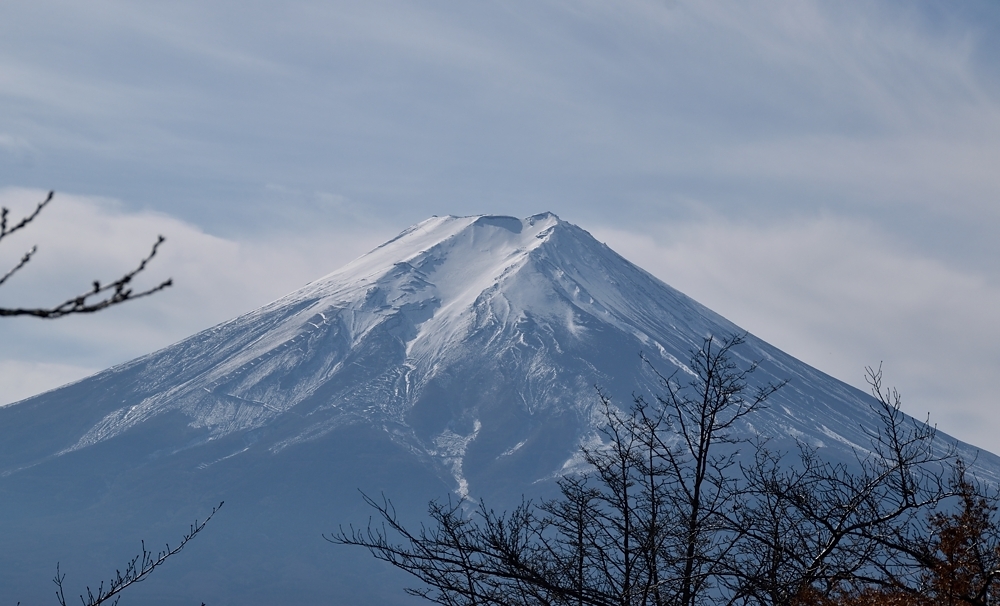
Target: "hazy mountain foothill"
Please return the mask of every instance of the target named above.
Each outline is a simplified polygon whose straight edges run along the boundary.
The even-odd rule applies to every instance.
[[[694,377],[689,360],[711,339],[743,338],[728,354],[738,369],[760,364],[746,378],[748,392],[780,384],[759,409],[734,423],[733,432],[764,439],[775,452],[795,453],[802,444],[833,464],[857,467],[881,423],[875,399],[783,353],[630,263],[582,229],[546,212],[523,219],[498,216],[430,217],[349,264],[282,298],[161,350],[0,409],[0,581],[4,599],[25,604],[52,604],[55,564],[66,574],[67,599],[109,577],[145,544],[152,551],[179,540],[195,519],[203,520],[221,500],[226,505],[184,551],[125,594],[120,604],[426,604],[402,591],[415,579],[355,547],[333,545],[323,538],[351,525],[362,529],[379,516],[362,498],[391,499],[401,523],[411,529],[427,522],[427,503],[468,500],[470,516],[480,499],[498,512],[559,495],[559,482],[591,468],[582,450],[600,451],[604,402],[626,412],[637,397],[654,403],[666,377]],[[935,444],[970,463],[970,474],[987,484],[1000,480],[1000,458],[938,433]]]

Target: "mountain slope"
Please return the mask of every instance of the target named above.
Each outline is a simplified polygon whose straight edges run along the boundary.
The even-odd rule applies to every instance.
[[[638,356],[641,351],[662,374],[687,372],[684,363],[706,336],[743,333],[738,327],[637,268],[580,229],[548,213],[521,220],[509,217],[434,217],[412,227],[353,263],[275,302],[160,351],[0,410],[0,512],[8,545],[32,552],[29,558],[6,555],[0,571],[3,587],[30,577],[48,580],[54,560],[83,552],[74,564],[92,580],[119,566],[130,537],[172,541],[190,520],[226,498],[226,510],[178,561],[139,589],[148,604],[200,599],[213,604],[282,602],[403,603],[398,576],[322,542],[318,534],[340,523],[363,522],[368,517],[354,488],[389,494],[409,515],[421,512],[427,499],[449,493],[510,503],[524,494],[544,494],[553,478],[575,464],[579,444],[593,438],[596,384],[620,402],[657,391],[658,378]],[[753,429],[780,440],[806,440],[832,457],[849,460],[854,446],[866,443],[861,427],[876,424],[866,396],[751,336],[738,355],[762,362],[754,380],[790,382],[753,421]],[[369,587],[349,583],[360,571],[392,580]],[[978,458],[983,473],[995,475],[1000,466],[991,454]],[[147,536],[149,530],[166,533],[163,539]]]

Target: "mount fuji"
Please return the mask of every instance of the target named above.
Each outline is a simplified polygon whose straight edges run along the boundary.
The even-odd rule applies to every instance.
[[[222,499],[226,506],[198,538],[146,581],[125,592],[122,604],[409,604],[415,602],[401,591],[409,579],[362,553],[325,543],[320,534],[350,523],[365,524],[369,515],[357,490],[391,497],[403,519],[418,523],[430,498],[464,497],[502,506],[551,491],[555,479],[580,467],[579,446],[596,439],[597,386],[621,404],[658,391],[660,375],[690,372],[685,363],[706,337],[744,334],[743,330],[622,258],[587,232],[548,213],[523,219],[495,216],[429,218],[344,267],[264,307],[204,331],[164,349],[77,382],[0,409],[0,597],[29,604],[51,602],[57,560],[70,593],[109,577],[138,551],[140,538],[151,548],[177,540],[195,518],[202,518]],[[828,457],[848,461],[868,443],[863,428],[877,425],[869,397],[750,335],[737,351],[739,364],[760,363],[754,382],[788,382],[753,419],[753,431],[787,442],[806,441]],[[1000,459],[960,443],[956,447],[986,478],[1000,478]]]

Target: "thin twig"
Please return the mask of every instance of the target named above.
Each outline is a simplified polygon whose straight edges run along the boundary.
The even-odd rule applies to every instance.
[[[224,502],[220,502],[206,519],[199,524],[197,520],[191,526],[189,531],[175,548],[171,548],[169,544],[153,558],[153,552],[147,551],[143,540],[141,553],[133,558],[126,566],[124,572],[116,570],[114,578],[109,581],[106,590],[103,580],[95,592],[87,585],[85,598],[83,594],[79,595],[84,606],[100,606],[114,597],[112,605],[117,604],[120,593],[129,586],[144,580],[170,557],[181,551],[189,541],[202,531],[218,510],[223,506]],[[56,595],[59,606],[66,606],[63,582],[65,577],[57,563],[56,575],[53,580],[56,586]]]
[[[162,234],[157,239],[148,255],[142,259],[137,267],[113,282],[104,285],[95,280],[90,291],[69,299],[51,308],[0,308],[0,316],[31,316],[52,319],[72,314],[91,313],[128,301],[154,294],[172,285],[172,279],[168,279],[156,286],[146,290],[137,292],[130,288],[131,282],[136,275],[143,271],[156,254],[160,245],[166,241]],[[4,279],[25,264],[29,258],[26,257],[19,266],[10,272]],[[108,293],[102,298],[91,302],[92,298],[102,295]]]

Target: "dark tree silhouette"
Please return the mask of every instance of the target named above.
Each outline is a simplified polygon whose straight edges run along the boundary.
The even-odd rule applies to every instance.
[[[857,585],[845,580],[828,596],[812,588],[802,591],[793,602],[794,606],[988,606],[1000,603],[1000,527],[996,518],[999,500],[996,490],[987,488],[970,475],[964,463],[957,461],[950,484],[956,504],[946,509],[934,511],[926,517],[925,535],[911,537],[898,547],[909,554],[916,564],[915,574],[887,579],[891,582],[878,585]]]
[[[945,606],[964,604],[983,606],[995,604],[1000,600],[1000,529],[997,522],[998,497],[996,491],[989,491],[969,476],[964,465],[958,465],[953,483],[960,500],[958,511],[934,512],[929,521],[932,532],[931,541],[918,553],[917,558],[923,567],[921,589],[926,588],[930,594],[936,597],[936,603]]]
[[[852,466],[824,461],[815,449],[801,444],[798,453],[774,452],[742,426],[783,383],[751,389],[746,380],[758,365],[738,366],[732,352],[744,339],[740,336],[707,340],[690,357],[691,380],[682,386],[675,375],[661,378],[664,392],[653,403],[637,397],[628,411],[620,409],[599,392],[604,417],[603,446],[582,450],[590,471],[559,480],[560,497],[537,504],[526,502],[511,512],[497,513],[482,502],[475,508],[463,502],[430,503],[430,523],[413,530],[402,525],[389,500],[364,497],[383,523],[340,530],[326,538],[333,543],[366,547],[374,556],[410,573],[425,585],[406,591],[442,605],[605,606],[809,606],[914,604],[906,601],[947,578],[959,581],[964,595],[992,595],[999,559],[996,527],[985,524],[983,515],[994,511],[962,482],[949,482],[948,475],[956,466],[953,449],[936,445],[934,428],[904,416],[898,392],[883,389],[881,370],[868,369],[876,424],[865,429],[870,444],[856,450]],[[982,550],[961,549],[964,531],[991,528],[991,546]],[[964,504],[960,518],[940,511],[957,500]]]
[[[628,412],[615,407],[605,395],[599,394],[605,421],[603,447],[582,450],[591,472],[559,480],[561,497],[536,506],[528,501],[510,513],[498,514],[482,503],[471,518],[461,503],[430,503],[433,525],[412,531],[401,525],[390,502],[365,498],[384,521],[384,526],[342,529],[327,538],[334,543],[367,547],[373,555],[418,577],[427,587],[407,591],[445,605],[509,604],[598,606],[665,605],[693,606],[719,596],[719,580],[724,578],[742,538],[728,518],[741,502],[735,476],[738,447],[745,442],[736,429],[740,421],[760,408],[782,383],[751,390],[746,380],[758,367],[739,368],[732,360],[732,350],[744,342],[743,335],[723,339],[707,338],[700,349],[693,351],[689,367],[694,376],[687,385],[678,384],[675,376],[661,377],[665,392],[654,404],[637,397]],[[394,543],[389,531],[403,539]]]
[[[746,538],[736,571],[747,604],[789,604],[805,595],[824,597],[843,594],[846,587],[892,587],[908,581],[922,567],[906,546],[926,539],[926,513],[957,493],[947,480],[949,471],[955,463],[954,448],[937,445],[935,428],[906,417],[900,409],[901,399],[897,391],[883,389],[881,369],[866,369],[879,425],[863,429],[869,438],[868,448],[856,451],[853,465],[833,464],[822,459],[816,449],[802,444],[795,464],[790,464],[787,457],[759,447],[753,463],[742,467],[746,479],[745,506],[736,514],[736,525]]]
[[[0,316],[31,316],[41,318],[57,318],[73,314],[93,313],[109,307],[156,293],[172,285],[172,280],[168,279],[149,289],[136,291],[132,286],[133,279],[144,270],[156,254],[160,246],[165,240],[164,236],[159,236],[146,257],[142,258],[137,267],[112,282],[102,284],[99,280],[94,280],[90,289],[51,307],[32,308],[28,307],[0,308]],[[9,224],[9,209],[5,208],[0,209],[0,241],[32,223],[54,198],[54,192],[50,191],[45,200],[39,202],[33,211],[13,224]],[[13,267],[0,277],[0,287],[29,263],[37,251],[37,246],[32,246]]]

